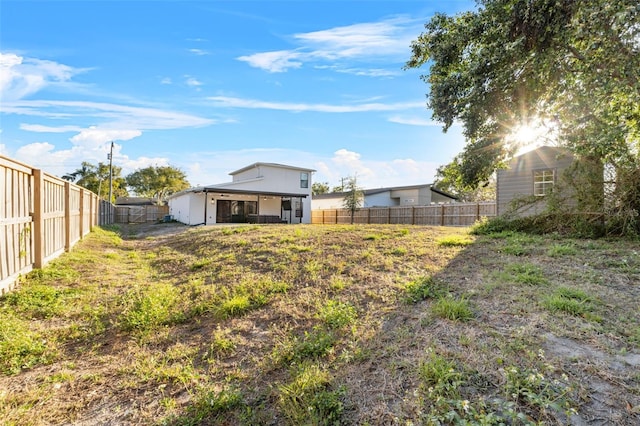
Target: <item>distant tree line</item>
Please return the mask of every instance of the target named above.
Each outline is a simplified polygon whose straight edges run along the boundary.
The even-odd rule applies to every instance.
[[[166,201],[167,197],[175,193],[191,187],[184,172],[178,168],[170,166],[151,166],[137,170],[123,177],[121,167],[112,166],[111,171],[112,198],[110,202],[114,202],[119,197],[125,197],[130,195],[129,190],[138,196],[151,198],[160,204]],[[109,198],[110,174],[109,165],[101,162],[96,165],[83,161],[81,167],[73,172],[63,175],[62,178],[85,188],[97,194],[100,198],[105,199]]]

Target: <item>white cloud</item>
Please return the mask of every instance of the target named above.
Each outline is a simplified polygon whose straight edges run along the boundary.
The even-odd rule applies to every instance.
[[[260,68],[272,73],[284,72],[292,68],[299,68],[303,65],[298,59],[302,58],[306,55],[293,51],[274,51],[270,52],[264,52],[251,55],[241,56],[236,59],[240,61],[247,62],[251,67]]]
[[[70,125],[68,126],[58,126],[60,127],[47,126],[36,124],[29,124],[21,123],[19,127],[22,130],[34,132],[49,133],[56,133],[77,132],[82,131],[82,127]]]
[[[45,155],[51,152],[55,149],[55,146],[47,142],[36,142],[21,147],[17,150],[16,154],[18,158],[40,158]]]
[[[142,130],[157,129],[169,129],[204,126],[214,124],[214,120],[175,111],[98,102],[84,101],[72,101],[40,100],[24,101],[3,102],[2,112],[8,114],[16,114],[61,119],[61,118],[85,121],[89,120],[100,124],[100,128],[119,129],[138,129]]]
[[[168,77],[165,77],[161,79],[160,83],[164,85],[171,85],[172,83],[172,79]]]
[[[336,71],[341,73],[357,75],[358,76],[381,77],[395,77],[401,75],[401,71],[395,71],[377,68],[367,69],[350,68],[346,69],[341,69],[337,68]]]
[[[416,102],[394,103],[387,104],[381,103],[357,103],[346,105],[313,104],[297,103],[285,103],[273,102],[222,96],[217,96],[207,98],[218,106],[237,108],[280,110],[294,112],[316,112],[339,113],[378,111],[385,111],[404,110],[408,108],[424,107],[423,103]]]
[[[207,51],[202,49],[193,48],[188,50],[191,53],[200,56],[210,55],[210,52]]]
[[[285,72],[291,69],[299,68],[306,62],[333,62],[349,60],[365,61],[383,61],[387,63],[404,62],[410,53],[411,42],[421,30],[423,20],[416,20],[403,17],[394,17],[377,22],[361,23],[312,32],[293,34],[292,39],[298,45],[293,49],[258,53],[242,56],[236,59],[246,62],[251,66],[271,72]],[[391,77],[397,75],[397,70],[390,71],[378,68],[373,68],[369,70],[350,67],[339,67],[335,69],[342,72],[349,72],[359,75],[377,77]]]
[[[0,52],[0,97],[5,101],[12,101],[21,99],[42,90],[48,86],[64,84],[69,83],[73,76],[86,70],[73,68],[69,66],[50,61],[31,58],[27,58],[11,53],[4,53]]]
[[[188,86],[193,87],[198,87],[203,85],[203,83],[196,79],[196,78],[188,76],[185,76],[186,80],[185,82]]]
[[[80,167],[83,161],[93,164],[108,163],[107,155],[110,151],[110,140],[99,144],[97,138],[89,144],[75,145],[70,149],[62,150],[55,150],[55,145],[48,142],[36,142],[22,146],[11,156],[17,160],[21,161],[34,167],[41,168],[48,173],[60,176],[72,172]],[[116,166],[122,169],[122,177],[138,169],[153,165],[169,165],[169,160],[164,157],[141,157],[133,159],[121,153],[122,145],[114,142],[113,161]]]
[[[394,123],[415,126],[442,126],[442,124],[435,121],[420,117],[409,117],[393,116],[388,118],[388,121]]]
[[[142,131],[137,130],[105,129],[91,127],[93,128],[84,129],[76,135],[70,138],[70,141],[75,145],[81,145],[85,147],[93,146],[97,147],[102,145],[107,142],[114,141],[126,141],[142,135]]]
[[[419,26],[416,21],[401,17],[397,17],[378,22],[362,23],[307,33],[296,34],[294,38],[303,42],[314,49],[313,56],[331,59],[344,57],[379,56],[395,55],[408,49],[412,39],[420,32],[415,32],[415,28]]]

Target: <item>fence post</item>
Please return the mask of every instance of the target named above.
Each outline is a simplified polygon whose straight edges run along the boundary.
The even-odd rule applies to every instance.
[[[65,181],[64,186],[64,224],[65,228],[64,232],[65,238],[64,250],[68,252],[71,247],[71,224],[70,191],[70,182]]]
[[[444,204],[442,204],[440,205],[441,211],[441,221],[440,225],[444,227],[445,219]]]
[[[79,238],[83,240],[84,234],[84,189],[80,187],[79,196],[80,196],[79,203]]]
[[[367,211],[367,224],[371,224],[371,208],[368,208]]]
[[[34,183],[34,195],[33,228],[34,242],[34,268],[42,268],[44,261],[44,210],[44,182],[42,172],[40,169],[33,169]]]
[[[480,219],[480,202],[477,202],[476,217],[476,221],[479,221]]]
[[[412,215],[411,224],[414,225],[415,225],[415,206],[412,206]]]

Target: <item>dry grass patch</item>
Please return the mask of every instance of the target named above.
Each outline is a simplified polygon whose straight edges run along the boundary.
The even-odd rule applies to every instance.
[[[18,291],[0,300],[0,416],[8,425],[31,424],[286,424],[483,424],[578,423],[607,414],[620,424],[635,424],[640,414],[640,378],[637,373],[640,344],[640,266],[638,242],[569,240],[512,233],[471,238],[465,229],[390,225],[173,227],[158,225],[95,232],[47,268],[24,278]],[[577,314],[549,307],[551,295],[589,306],[587,313]],[[576,348],[601,360],[598,370],[562,351],[557,342]],[[610,402],[605,408],[587,395]]]

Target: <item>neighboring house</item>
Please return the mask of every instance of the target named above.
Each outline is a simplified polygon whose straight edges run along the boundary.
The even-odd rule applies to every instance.
[[[457,200],[455,197],[433,188],[432,184],[420,184],[422,185],[405,186],[371,189],[362,190],[364,198],[362,207],[382,207],[405,206],[420,206],[429,205],[435,203],[449,203]],[[340,209],[344,207],[344,200],[347,193],[343,192],[314,195],[312,198],[312,210],[329,209]]]
[[[514,157],[509,163],[506,169],[498,170],[496,195],[497,201],[497,214],[501,215],[509,211],[511,203],[514,199],[533,196],[542,198],[561,181],[562,174],[574,161],[573,155],[566,149],[557,147],[543,146],[531,151]],[[546,206],[544,202],[538,202],[527,205],[519,210],[519,214],[536,214],[542,212]]]
[[[192,188],[168,197],[169,213],[175,220],[190,225],[225,223],[311,223],[311,200],[312,174],[315,170],[273,163],[258,162],[230,173],[233,182]]]

